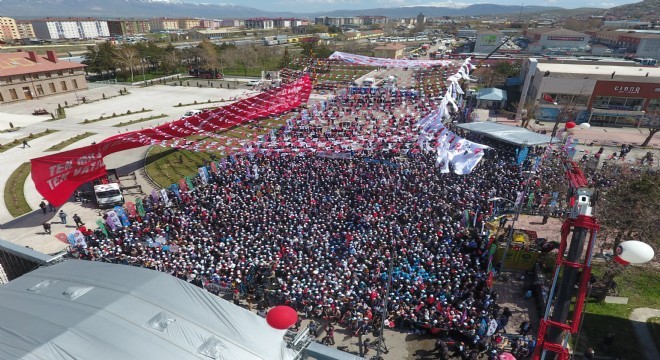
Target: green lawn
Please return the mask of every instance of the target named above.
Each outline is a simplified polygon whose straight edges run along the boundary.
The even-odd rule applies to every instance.
[[[644,359],[634,334],[632,324],[628,319],[633,308],[643,307],[660,308],[660,270],[647,266],[630,266],[625,269],[623,274],[616,278],[619,289],[619,296],[628,297],[630,301],[625,305],[598,303],[591,299],[587,304],[584,317],[582,330],[577,347],[578,353],[582,353],[588,347],[593,347],[597,355],[618,356],[624,359]],[[610,349],[606,349],[602,340],[610,333],[615,334],[615,340]],[[602,266],[595,266],[593,272],[597,275],[602,272]]]
[[[210,161],[212,155],[219,159],[227,155],[221,152],[196,152],[185,150],[177,150],[154,146],[149,151],[146,161],[146,171],[155,183],[162,187],[169,187],[171,184],[176,183],[185,176],[194,176],[197,172],[199,167],[203,165],[204,160]],[[254,135],[254,130],[250,128],[253,124],[246,126],[241,126],[226,130],[221,134],[225,137],[229,137],[240,139],[250,138]],[[273,119],[265,119],[258,122],[259,127],[257,134],[261,135],[267,133],[272,129],[281,126],[287,120],[283,117],[277,120]],[[188,140],[211,141],[215,140],[199,136],[190,136]]]
[[[26,201],[23,190],[25,182],[31,171],[31,164],[27,162],[20,165],[9,177],[4,189],[4,197],[5,205],[11,215],[15,217],[28,213],[32,210]]]
[[[81,134],[80,134],[56,144],[45,150],[46,151],[58,151],[72,144],[85,138],[96,134],[97,133],[90,132],[86,132]]]

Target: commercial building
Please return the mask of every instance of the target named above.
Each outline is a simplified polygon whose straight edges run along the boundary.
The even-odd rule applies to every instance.
[[[36,37],[43,39],[90,39],[102,37],[109,37],[110,35],[107,21],[88,18],[67,18],[63,19],[57,18],[47,18],[31,20],[32,25]]]
[[[145,34],[149,33],[151,29],[149,21],[140,19],[121,19],[119,20],[107,20],[108,28],[111,36],[131,36],[139,34]]]
[[[74,92],[78,90],[87,89],[84,70],[85,65],[76,62],[60,61],[54,51],[47,51],[45,58],[32,51],[25,52],[20,51],[12,53],[0,53],[0,104],[4,103],[31,99],[51,95],[70,92]]]
[[[7,17],[0,17],[0,41],[5,42],[12,42],[21,38],[19,33],[15,19]]]
[[[476,38],[474,49],[474,53],[485,53],[487,54],[493,52],[502,42],[504,36],[502,32],[496,30],[490,29],[479,29],[477,33]]]
[[[540,43],[544,49],[585,49],[589,43],[591,36],[587,34],[561,28],[540,28],[538,29],[528,29],[523,32],[528,41]]]
[[[595,42],[616,49],[625,51],[626,53],[635,54],[636,57],[660,59],[660,34],[652,32],[632,30],[628,29],[611,31],[587,31],[587,33],[593,36]]]
[[[636,126],[644,126],[648,113],[660,111],[660,67],[643,67],[632,63],[564,61],[560,62],[531,58],[524,62],[521,74],[523,85],[521,93],[521,103],[537,105],[536,119],[548,121],[564,121],[589,122],[593,125]],[[522,116],[519,112],[518,119]]]
[[[396,43],[389,43],[382,46],[376,47],[374,50],[374,56],[380,58],[400,59],[404,57],[404,53],[405,45]]]

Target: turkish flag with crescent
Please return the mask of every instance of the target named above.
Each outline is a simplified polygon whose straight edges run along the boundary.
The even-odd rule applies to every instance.
[[[543,95],[543,100],[549,103],[557,104],[557,103],[549,94],[545,93]]]

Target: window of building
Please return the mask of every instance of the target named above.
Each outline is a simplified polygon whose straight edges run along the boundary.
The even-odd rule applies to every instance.
[[[11,76],[7,76],[9,77],[4,78],[7,84],[8,83],[12,83],[13,81],[12,77]]]
[[[74,89],[78,89],[78,84],[76,79],[72,79],[72,85]]]
[[[49,83],[49,88],[51,93],[55,93],[56,92],[56,88],[54,84],[55,83],[50,82],[52,83]]]
[[[67,91],[68,89],[66,83],[66,81],[61,81],[61,87],[63,91]]]
[[[27,79],[25,75],[21,75],[20,78],[21,81],[26,81]]]
[[[69,72],[70,75],[73,75],[74,74],[74,70],[72,69],[70,69]]]
[[[660,111],[660,99],[651,99],[649,102],[648,106],[646,111]]]
[[[37,73],[33,73],[32,75],[32,79],[39,79],[39,74]]]
[[[63,76],[63,75],[62,71],[58,71],[57,74],[59,76]]]
[[[9,89],[10,96],[12,100],[18,100],[18,96],[16,90],[12,88],[13,89]]]
[[[51,78],[52,74],[51,76],[51,72],[46,72],[45,75],[47,78]]]
[[[39,84],[35,86],[36,90],[38,95],[44,95],[44,91],[42,85],[39,85]]]
[[[4,99],[1,92],[0,94],[0,102],[4,102]]]

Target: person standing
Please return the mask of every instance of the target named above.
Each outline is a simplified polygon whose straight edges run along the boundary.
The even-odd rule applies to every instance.
[[[85,225],[82,221],[82,219],[77,215],[79,214],[74,214],[73,219],[75,223],[77,228],[79,228],[81,226]]]
[[[28,147],[32,147],[27,143],[27,140],[23,139],[22,142],[23,146],[22,148]]]
[[[41,209],[44,215],[45,213],[46,215],[47,209],[46,211],[47,207],[47,206],[45,202],[43,200],[39,205],[39,206]]]
[[[67,214],[62,210],[60,210],[59,215],[62,224],[67,224]]]

